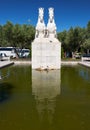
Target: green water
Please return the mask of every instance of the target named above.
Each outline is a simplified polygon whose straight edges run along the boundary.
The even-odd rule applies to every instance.
[[[53,70],[49,72],[40,72],[32,70],[31,71],[31,66],[11,66],[11,67],[0,70],[0,74],[2,74],[2,80],[0,80],[0,130],[90,130],[90,69],[85,68],[80,66],[71,67],[67,66],[69,67],[62,66],[61,70]]]

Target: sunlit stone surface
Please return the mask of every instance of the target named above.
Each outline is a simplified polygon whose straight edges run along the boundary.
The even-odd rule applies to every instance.
[[[43,17],[44,15],[44,10],[43,8],[39,8],[39,12],[38,21],[36,27],[36,32],[34,41],[32,43],[32,69],[38,69],[36,68],[47,69],[60,69],[61,65],[61,44],[57,38],[56,31],[56,25],[54,19],[54,10],[53,8],[49,8],[49,17],[47,27],[45,25]]]

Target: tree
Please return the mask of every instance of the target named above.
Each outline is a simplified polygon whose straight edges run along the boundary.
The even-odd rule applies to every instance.
[[[87,25],[87,38],[90,38],[90,20]]]
[[[0,46],[3,45],[3,29],[1,25],[0,26]]]
[[[58,39],[61,43],[61,57],[64,57],[64,53],[66,52],[67,48],[66,41],[65,43],[67,32],[65,29],[64,31],[57,34],[58,38]]]
[[[33,26],[29,25],[24,25],[22,26],[22,30],[24,37],[24,44],[23,42],[24,46],[26,46],[28,49],[30,47],[31,43],[34,39],[35,33],[35,28]]]
[[[22,49],[23,48],[30,48],[31,50],[31,44],[34,39],[35,33],[35,27],[31,25],[23,24],[24,25],[16,24],[14,25],[12,22],[8,21],[7,22],[5,25],[0,25],[0,46],[10,46],[17,47]],[[78,52],[85,51],[88,49],[89,49],[90,37],[90,21],[88,21],[86,28],[74,27],[76,28],[71,27],[68,31],[64,30],[63,32],[59,32],[57,35],[60,42],[61,42],[62,48],[62,52],[66,52],[70,54],[70,53],[78,51]]]
[[[4,46],[11,46],[11,45],[13,41],[13,24],[9,21],[7,21],[6,25],[3,26],[3,36],[5,40],[4,41],[6,45]]]
[[[74,31],[72,27],[71,27],[68,32],[66,36],[65,42],[66,46],[66,50],[67,56],[71,56],[72,54],[73,48],[74,36],[73,38]]]
[[[87,38],[83,44],[83,47],[86,53],[89,53],[90,49],[90,38],[88,38],[88,40]]]

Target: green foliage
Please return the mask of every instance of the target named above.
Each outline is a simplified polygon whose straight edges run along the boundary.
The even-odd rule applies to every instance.
[[[9,21],[7,21],[6,25],[3,26],[3,38],[4,40],[3,41],[5,46],[10,46],[12,44],[13,40],[13,24]]]
[[[87,33],[90,39],[90,20],[87,25]]]
[[[0,46],[11,46],[18,47],[22,49],[23,48],[30,48],[31,51],[31,44],[34,39],[35,33],[35,27],[31,26],[33,25],[22,24],[24,25],[16,24],[14,25],[12,22],[8,21],[7,22],[5,25],[0,25]],[[89,51],[90,45],[90,21],[88,21],[86,28],[74,27],[76,28],[71,27],[68,31],[64,30],[63,32],[59,32],[57,35],[59,40],[60,40],[62,45],[61,55],[63,58],[64,53],[66,52],[70,53],[78,51],[76,52],[83,52],[85,51],[86,53],[87,48]]]
[[[61,41],[64,52],[68,53],[77,52],[75,51],[80,52],[85,52],[83,51],[90,48],[89,43],[90,45],[90,21],[89,21],[86,28],[74,27],[76,28],[71,27],[68,31],[65,31],[58,33],[58,39]]]
[[[1,46],[3,41],[3,37],[2,26],[0,24],[0,46]]]
[[[90,49],[90,38],[88,40],[87,38],[83,44],[83,47],[87,49]]]
[[[62,46],[61,49],[61,58],[64,58],[64,50]]]
[[[0,46],[9,46],[18,47],[22,49],[23,48],[30,48],[31,44],[31,43],[34,39],[35,33],[35,29],[32,25],[28,25],[24,24],[25,25],[15,24],[15,25],[13,24],[9,21],[8,20],[6,24],[2,26],[0,24]]]

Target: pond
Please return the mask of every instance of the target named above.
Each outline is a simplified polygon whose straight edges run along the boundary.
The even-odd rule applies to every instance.
[[[31,66],[27,65],[17,66],[13,66],[0,70],[0,72],[3,78],[0,81],[0,129],[3,130],[90,130],[90,122],[89,124],[90,118],[90,69],[79,66],[62,66],[60,70],[45,71],[41,72],[34,70],[32,72]]]

